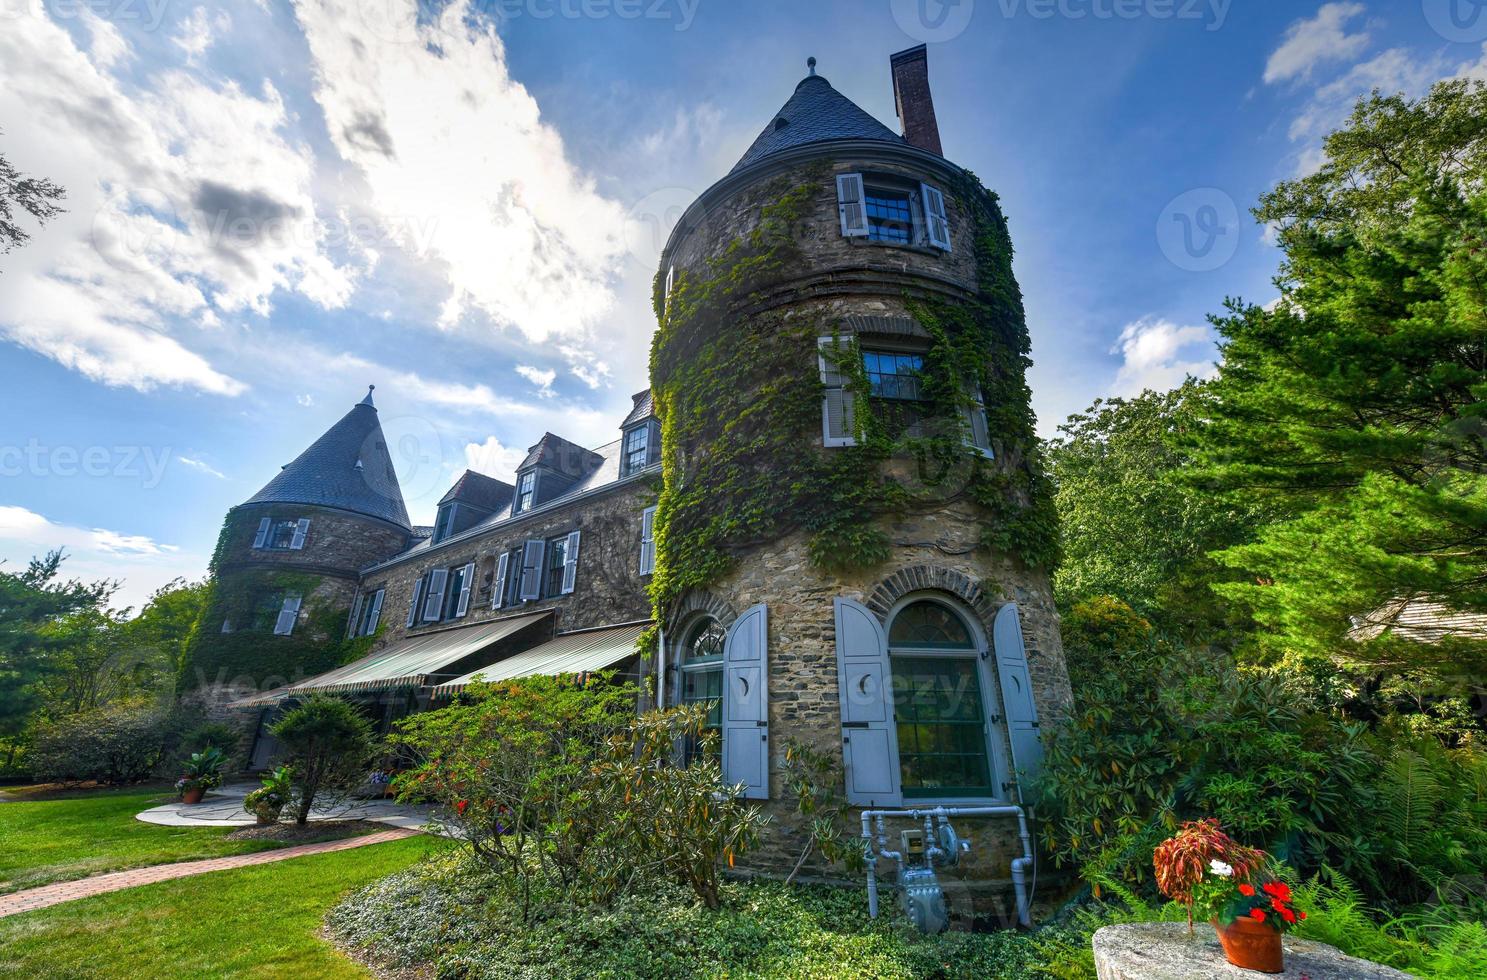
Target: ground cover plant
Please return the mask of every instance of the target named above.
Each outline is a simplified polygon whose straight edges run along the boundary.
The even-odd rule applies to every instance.
[[[211,873],[90,898],[0,920],[0,975],[58,978],[122,978],[185,976],[227,976],[344,978],[365,977],[366,971],[319,937],[325,912],[352,890],[404,868],[443,844],[436,838],[418,836],[345,851],[302,857],[267,865]]]
[[[136,821],[136,813],[176,798],[167,786],[148,789],[110,790],[70,793],[54,799],[32,799],[24,791],[7,790],[16,800],[0,804],[0,893],[109,872],[156,864],[245,853],[280,846],[272,841],[236,841],[226,839],[231,828],[174,828]]]

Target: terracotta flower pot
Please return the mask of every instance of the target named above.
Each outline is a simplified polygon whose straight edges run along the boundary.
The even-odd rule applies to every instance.
[[[1229,925],[1221,925],[1216,919],[1212,920],[1220,943],[1229,962],[1237,967],[1267,973],[1283,973],[1283,952],[1281,932],[1267,924],[1248,918],[1237,918]]]
[[[201,802],[204,796],[205,791],[204,787],[195,787],[182,790],[182,801],[186,804],[197,804]]]

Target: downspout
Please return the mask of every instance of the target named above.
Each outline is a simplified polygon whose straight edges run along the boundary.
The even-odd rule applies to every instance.
[[[664,708],[666,704],[666,644],[664,627],[658,626],[657,684],[657,708]]]

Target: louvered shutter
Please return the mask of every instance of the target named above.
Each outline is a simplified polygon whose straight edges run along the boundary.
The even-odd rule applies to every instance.
[[[847,803],[857,806],[897,806],[901,801],[901,784],[893,706],[891,666],[884,629],[872,612],[854,599],[835,599],[836,646]]]
[[[657,507],[651,506],[642,511],[641,536],[640,569],[640,575],[648,575],[654,573],[655,563],[654,519]]]
[[[306,518],[297,520],[296,527],[292,537],[290,546],[291,550],[301,550],[303,549],[310,524],[310,519]]]
[[[580,531],[572,531],[567,537],[564,558],[564,564],[561,587],[561,594],[567,595],[574,591],[576,583],[576,574],[579,551]]]
[[[424,604],[422,619],[426,622],[439,620],[441,616],[443,598],[448,576],[448,570],[441,568],[430,571]]]
[[[846,380],[837,366],[837,362],[847,341],[838,342],[835,337],[818,337],[818,366],[823,387],[822,419],[823,445],[827,447],[855,446],[855,395],[845,387]]]
[[[939,189],[926,184],[921,184],[922,199],[924,203],[927,235],[930,244],[949,252],[951,248],[950,232],[943,194]]]
[[[967,445],[989,457],[993,456],[990,440],[986,414],[979,386],[974,386],[973,391],[974,403],[963,409],[967,427],[965,435]]]
[[[668,265],[664,286],[663,299],[663,314],[669,313],[669,309],[670,297],[674,286],[675,272],[675,265]]]
[[[301,596],[294,594],[289,594],[285,598],[277,618],[274,630],[275,635],[291,635],[295,626],[302,600]]]
[[[840,222],[842,235],[848,237],[865,237],[869,232],[862,175],[856,172],[837,175],[836,180]]]
[[[261,519],[254,539],[252,545],[252,549],[261,549],[265,546],[271,525],[271,519],[267,517]]]
[[[492,604],[493,609],[500,609],[504,602],[510,558],[510,552],[503,552],[498,556],[492,588],[493,593]]]
[[[1031,794],[1024,791],[1042,771],[1043,749],[1036,707],[1032,694],[1029,672],[1017,603],[1008,603],[999,610],[993,623],[993,638],[1007,729],[1011,746],[1019,800],[1025,804],[1032,804]]]
[[[413,627],[418,620],[418,614],[420,607],[420,602],[425,579],[421,576],[413,585],[406,625],[409,628]]]
[[[472,562],[465,565],[461,572],[461,586],[457,603],[456,618],[464,617],[467,613],[474,576],[475,564]]]
[[[541,594],[541,579],[542,565],[545,549],[545,542],[540,539],[532,539],[524,543],[519,596],[523,601],[540,599]]]
[[[742,784],[744,798],[767,799],[769,795],[768,701],[767,686],[767,608],[763,603],[746,610],[729,629],[724,644],[724,686],[722,764],[724,782],[730,785]]]
[[[347,637],[354,637],[360,635],[360,614],[365,598],[365,594],[358,591],[354,599],[347,628]]]
[[[373,597],[370,611],[367,617],[367,622],[364,634],[369,635],[375,633],[380,623],[380,612],[383,604],[385,589],[378,589]]]

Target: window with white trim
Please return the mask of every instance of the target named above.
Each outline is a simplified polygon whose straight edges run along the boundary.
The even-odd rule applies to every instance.
[[[688,738],[682,748],[684,766],[705,754],[714,759],[720,758],[722,750],[723,655],[727,632],[718,620],[708,615],[696,620],[686,629],[678,660],[679,680],[679,701],[684,704],[708,703],[708,716],[704,731],[716,733],[715,740],[694,736]]]
[[[892,245],[931,248],[951,252],[950,226],[943,192],[935,186],[891,174],[871,173],[843,173],[836,176],[841,234],[845,237]]]
[[[519,475],[513,510],[513,514],[522,513],[531,509],[534,504],[537,476],[535,470],[528,470]]]

